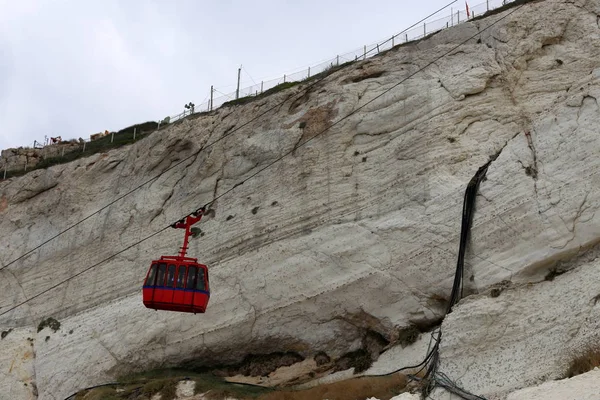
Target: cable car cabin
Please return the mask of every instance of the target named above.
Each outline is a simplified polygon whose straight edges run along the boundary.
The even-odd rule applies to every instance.
[[[195,235],[190,227],[200,221],[205,212],[204,207],[171,225],[174,228],[185,229],[184,241],[178,256],[163,256],[158,260],[152,261],[143,285],[143,304],[150,309],[196,313],[204,313],[209,302],[210,292],[207,265],[199,264],[196,258],[185,257],[190,237]]]
[[[162,256],[159,260],[153,261],[147,275],[143,288],[143,302],[146,307],[152,309],[196,313],[204,313],[209,301],[210,295],[207,265],[199,264],[195,258],[176,256]]]

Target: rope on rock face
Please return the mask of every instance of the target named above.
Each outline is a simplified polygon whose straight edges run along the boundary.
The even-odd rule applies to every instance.
[[[479,185],[483,179],[492,160],[491,158],[484,166],[480,167],[467,186],[464,197],[461,230],[458,257],[454,282],[447,310],[447,314],[451,312],[453,307],[462,296],[463,283],[464,261],[467,243],[470,232],[472,222],[476,196]]]
[[[110,382],[112,383],[107,383],[88,387],[83,389],[80,389],[78,392],[71,395],[65,398],[65,400],[75,400],[76,397],[79,392],[91,390],[96,388],[114,386],[116,386],[120,383],[116,382]]]

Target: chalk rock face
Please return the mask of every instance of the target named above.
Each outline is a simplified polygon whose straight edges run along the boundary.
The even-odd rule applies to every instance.
[[[391,400],[419,400],[420,398],[418,395],[409,393],[403,393],[399,395],[392,398]]]
[[[382,55],[352,64],[318,82],[309,82],[250,103],[183,120],[132,145],[0,183],[0,276],[0,327],[13,329],[10,354],[0,357],[2,372],[27,348],[23,339],[50,315],[60,321],[60,329],[32,334],[34,360],[22,363],[35,379],[39,399],[63,398],[84,387],[112,380],[117,374],[188,362],[199,364],[237,362],[249,353],[292,351],[308,357],[321,349],[334,358],[363,346],[366,337],[373,332],[392,343],[410,326],[425,329],[442,321],[454,277],[465,186],[480,166],[493,159],[478,197],[465,274],[463,299],[443,323],[440,370],[472,392],[501,397],[521,388],[559,377],[575,352],[597,340],[599,306],[592,300],[600,293],[595,248],[600,239],[600,158],[599,111],[600,81],[599,0],[533,2],[449,29],[422,41],[398,47]],[[212,294],[206,315],[155,312],[141,305],[141,283],[152,259],[178,252],[183,233],[167,226],[216,197],[214,212],[199,224],[205,235],[191,242],[189,254],[210,265]],[[24,378],[11,373],[1,376],[0,388],[11,388],[16,399],[32,397],[32,391],[15,389]],[[33,252],[27,251],[66,229],[65,233]]]
[[[595,370],[572,378],[558,381],[552,381],[544,383],[538,386],[517,391],[508,396],[506,400],[562,400],[566,399],[589,400],[593,400],[598,399],[600,391],[600,369],[596,368]]]
[[[564,377],[571,361],[577,356],[597,347],[600,342],[600,304],[596,304],[599,296],[600,268],[599,248],[595,247],[573,261],[575,268],[549,281],[533,284],[524,284],[504,289],[498,297],[491,297],[489,293],[473,296],[463,301],[460,306],[446,318],[442,327],[445,336],[442,342],[440,369],[451,377],[455,377],[458,385],[474,393],[504,395],[515,389],[536,385],[541,381],[559,379]]]
[[[19,328],[15,329],[2,330],[0,343],[3,349],[0,353],[0,364],[3,368],[0,372],[0,398],[13,399],[24,399],[31,400],[37,398],[37,391],[34,365],[35,361],[34,336],[34,330],[27,328]]]

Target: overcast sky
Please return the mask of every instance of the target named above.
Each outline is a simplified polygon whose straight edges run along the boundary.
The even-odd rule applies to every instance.
[[[242,86],[283,75],[391,36],[452,1],[448,0],[382,0],[374,1],[306,0],[256,0],[252,1],[228,0],[101,0],[0,0],[0,149],[32,145],[34,140],[43,141],[45,135],[88,139],[90,134],[105,130],[117,130],[136,123],[163,118],[183,111],[183,105],[190,101],[199,104],[208,98],[211,85],[223,92],[235,91],[238,66],[243,65]],[[438,17],[449,15],[449,10],[441,13]]]

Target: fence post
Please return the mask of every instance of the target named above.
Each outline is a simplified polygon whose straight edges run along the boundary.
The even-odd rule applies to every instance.
[[[308,68],[308,74],[307,78],[310,78],[310,65]]]
[[[157,131],[160,130],[160,127],[162,120],[159,120],[158,124]]]
[[[261,93],[263,93],[263,85],[264,81],[261,81]]]
[[[134,127],[133,135],[133,139],[135,142],[136,134],[136,129],[138,128]]]
[[[457,13],[457,24],[460,23],[460,10],[458,10]]]
[[[486,0],[487,11],[489,11],[489,0]]]
[[[241,66],[238,70],[237,88],[236,91],[236,99],[240,98],[239,97],[240,78],[241,72]]]
[[[409,34],[405,33],[405,41],[408,42],[408,35]]]
[[[337,55],[336,58],[336,63],[338,67],[339,65],[339,55]]]
[[[366,45],[364,45],[364,47],[363,60],[366,59]]]
[[[395,36],[392,36],[391,40],[392,44],[392,47],[394,47],[394,42]]]
[[[379,45],[378,43],[377,45],[377,53],[379,53],[380,52]]]
[[[214,110],[213,109],[213,91],[214,93],[213,85],[211,85],[210,102],[210,111]]]
[[[84,142],[82,152],[86,151],[85,150],[86,144],[85,140]]]
[[[283,79],[283,83],[287,82],[286,81],[286,74],[284,74]]]

